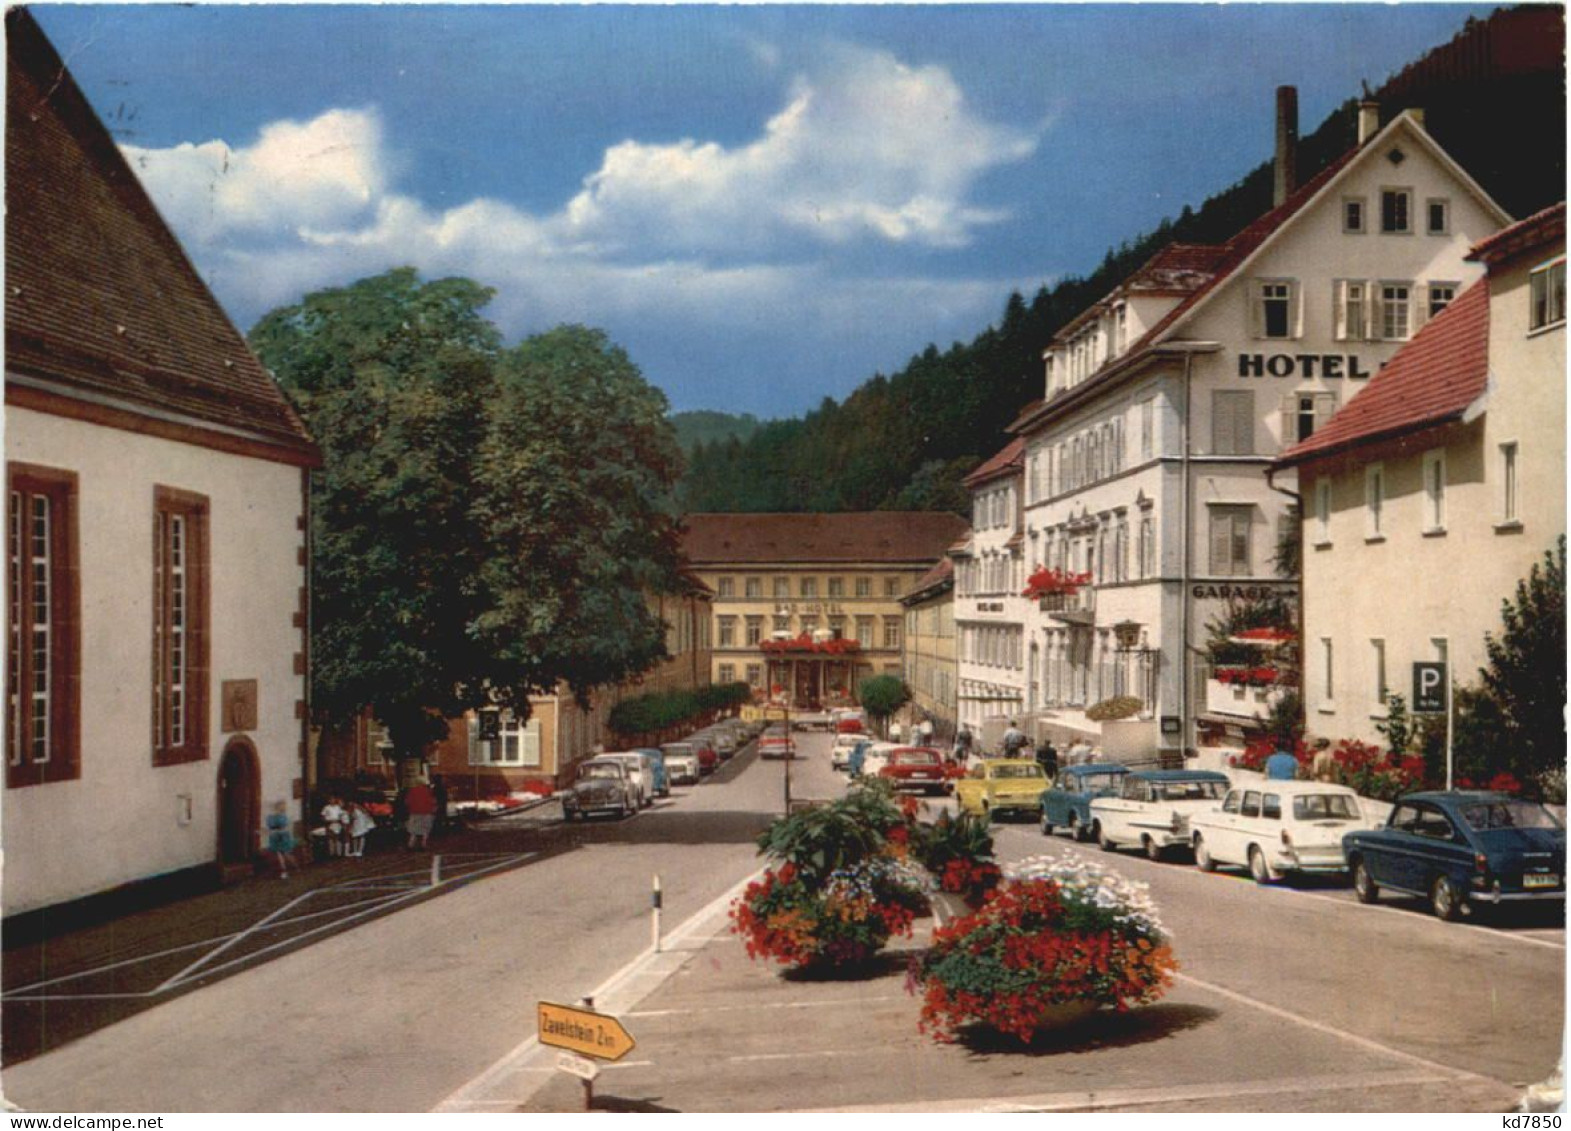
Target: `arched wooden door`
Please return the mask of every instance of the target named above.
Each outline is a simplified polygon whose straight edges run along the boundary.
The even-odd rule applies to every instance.
[[[218,852],[220,865],[244,864],[256,856],[261,819],[260,772],[258,753],[248,739],[237,737],[230,740],[221,758],[218,779]]]

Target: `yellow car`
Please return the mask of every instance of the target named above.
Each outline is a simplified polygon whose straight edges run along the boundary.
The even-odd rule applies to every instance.
[[[1031,759],[985,759],[971,768],[966,775],[955,783],[955,792],[962,812],[989,815],[1005,812],[1024,812],[1036,817],[1041,811],[1041,795],[1050,782],[1040,765]]]

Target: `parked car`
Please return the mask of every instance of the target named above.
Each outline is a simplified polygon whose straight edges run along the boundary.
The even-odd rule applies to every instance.
[[[639,807],[637,787],[627,764],[620,758],[613,756],[597,756],[580,763],[576,780],[570,788],[560,793],[565,819],[586,818],[595,812],[610,812],[625,817],[636,813]]]
[[[661,750],[664,756],[668,774],[673,784],[698,784],[702,775],[701,767],[696,748],[692,743],[663,743]]]
[[[1229,790],[1220,809],[1199,812],[1190,817],[1191,843],[1198,868],[1211,872],[1221,865],[1246,866],[1257,883],[1270,883],[1286,873],[1338,873],[1346,870],[1341,841],[1347,832],[1367,827],[1356,792],[1347,787],[1311,781],[1271,780]]]
[[[728,761],[737,751],[739,747],[735,734],[730,728],[722,727],[713,727],[706,734],[721,761]]]
[[[861,772],[865,776],[878,776],[886,764],[889,756],[894,751],[903,747],[902,743],[886,741],[878,741],[870,744],[865,752]]]
[[[1213,771],[1175,770],[1143,770],[1126,773],[1116,796],[1094,798],[1090,803],[1093,836],[1105,851],[1113,851],[1120,846],[1139,846],[1152,860],[1162,859],[1170,849],[1190,845],[1189,820],[1197,813],[1218,807],[1230,785],[1225,774]]]
[[[595,757],[615,759],[622,762],[628,769],[630,778],[634,784],[640,809],[653,804],[656,787],[652,764],[648,757],[635,751],[628,752],[608,752]]]
[[[910,789],[919,790],[931,794],[943,794],[948,792],[942,755],[937,749],[917,747],[901,747],[891,752],[884,766],[879,772],[879,776],[893,782],[896,790]]]
[[[1049,782],[1042,767],[1032,759],[1013,759],[996,758],[982,760],[968,770],[967,774],[955,782],[954,789],[961,811],[990,816],[1006,812],[1027,812],[1035,815],[1040,811],[1041,795]]]
[[[1566,829],[1544,805],[1502,793],[1483,791],[1436,791],[1410,794],[1397,801],[1384,828],[1349,832],[1341,842],[1358,899],[1366,903],[1376,903],[1382,888],[1426,898],[1437,917],[1450,921],[1470,912],[1476,904],[1542,900],[1565,901]]]
[[[848,770],[850,757],[857,743],[868,741],[865,735],[854,733],[838,734],[831,749],[831,760],[832,768],[836,770]]]
[[[1056,828],[1066,828],[1077,842],[1090,839],[1090,804],[1093,798],[1117,795],[1123,778],[1130,771],[1121,765],[1109,764],[1086,764],[1062,768],[1050,787],[1039,795],[1042,807],[1041,828],[1043,835],[1051,835]]]
[[[663,752],[656,748],[636,748],[636,752],[650,757],[655,779],[655,796],[662,798],[668,798],[671,794],[671,780]]]

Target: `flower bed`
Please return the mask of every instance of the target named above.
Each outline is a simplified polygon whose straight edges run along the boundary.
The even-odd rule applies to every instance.
[[[908,872],[891,859],[876,857],[830,874],[822,885],[811,884],[791,863],[764,873],[730,909],[734,932],[743,935],[749,957],[770,959],[798,969],[816,965],[838,966],[865,963],[894,936],[910,936],[915,916],[926,908],[926,899]]]
[[[1215,672],[1215,679],[1222,684],[1242,684],[1254,686],[1265,686],[1275,684],[1280,676],[1278,669],[1271,667],[1218,667]]]
[[[1129,1008],[1158,1000],[1170,986],[1177,962],[1145,888],[1070,853],[1062,858],[1032,858],[1010,868],[1002,885],[979,910],[935,931],[930,951],[913,964],[913,977],[923,990],[920,1030],[940,1041],[952,1041],[963,1026],[984,1025],[1027,1042],[1065,1006]]]

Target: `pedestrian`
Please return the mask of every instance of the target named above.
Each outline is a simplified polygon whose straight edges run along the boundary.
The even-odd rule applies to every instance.
[[[280,800],[275,803],[272,813],[267,816],[265,823],[269,832],[268,841],[268,851],[275,855],[281,879],[288,879],[288,861],[296,846],[291,830],[286,801]]]
[[[362,804],[352,801],[349,805],[349,835],[351,843],[349,855],[356,857],[363,857],[367,834],[376,827],[376,822]]]
[[[851,778],[855,779],[861,775],[869,742],[865,738],[856,742],[848,759],[848,767]]]
[[[1013,758],[1018,756],[1019,750],[1028,744],[1028,739],[1017,727],[1015,720],[1011,719],[1002,739],[1003,753],[1006,758]]]
[[[963,766],[967,763],[971,754],[972,742],[972,735],[968,728],[962,725],[957,732],[955,742],[955,755],[958,762]]]
[[[1035,758],[1046,776],[1050,778],[1056,777],[1058,766],[1058,752],[1049,735],[1037,749]]]
[[[1297,775],[1298,763],[1293,754],[1279,748],[1265,760],[1265,769],[1266,777],[1271,780],[1293,780]]]
[[[1311,772],[1313,780],[1324,783],[1334,783],[1337,779],[1337,771],[1335,758],[1331,751],[1329,741],[1321,740],[1312,759]]]
[[[902,725],[897,721],[891,721],[888,732],[890,741],[894,742],[898,742],[902,741],[903,731]]]
[[[406,827],[408,837],[407,846],[410,850],[429,847],[429,839],[436,812],[436,794],[426,782],[417,782],[407,790],[405,797]]]
[[[444,779],[438,774],[432,773],[430,777],[430,782],[436,803],[435,819],[433,830],[434,835],[444,834],[448,829],[448,811],[449,793]]]
[[[924,717],[917,727],[918,732],[919,744],[923,746],[930,746],[933,733],[933,722],[928,718]]]
[[[321,811],[321,819],[324,825],[329,853],[330,856],[339,857],[345,855],[347,848],[347,835],[348,815],[337,794],[332,794]]]

